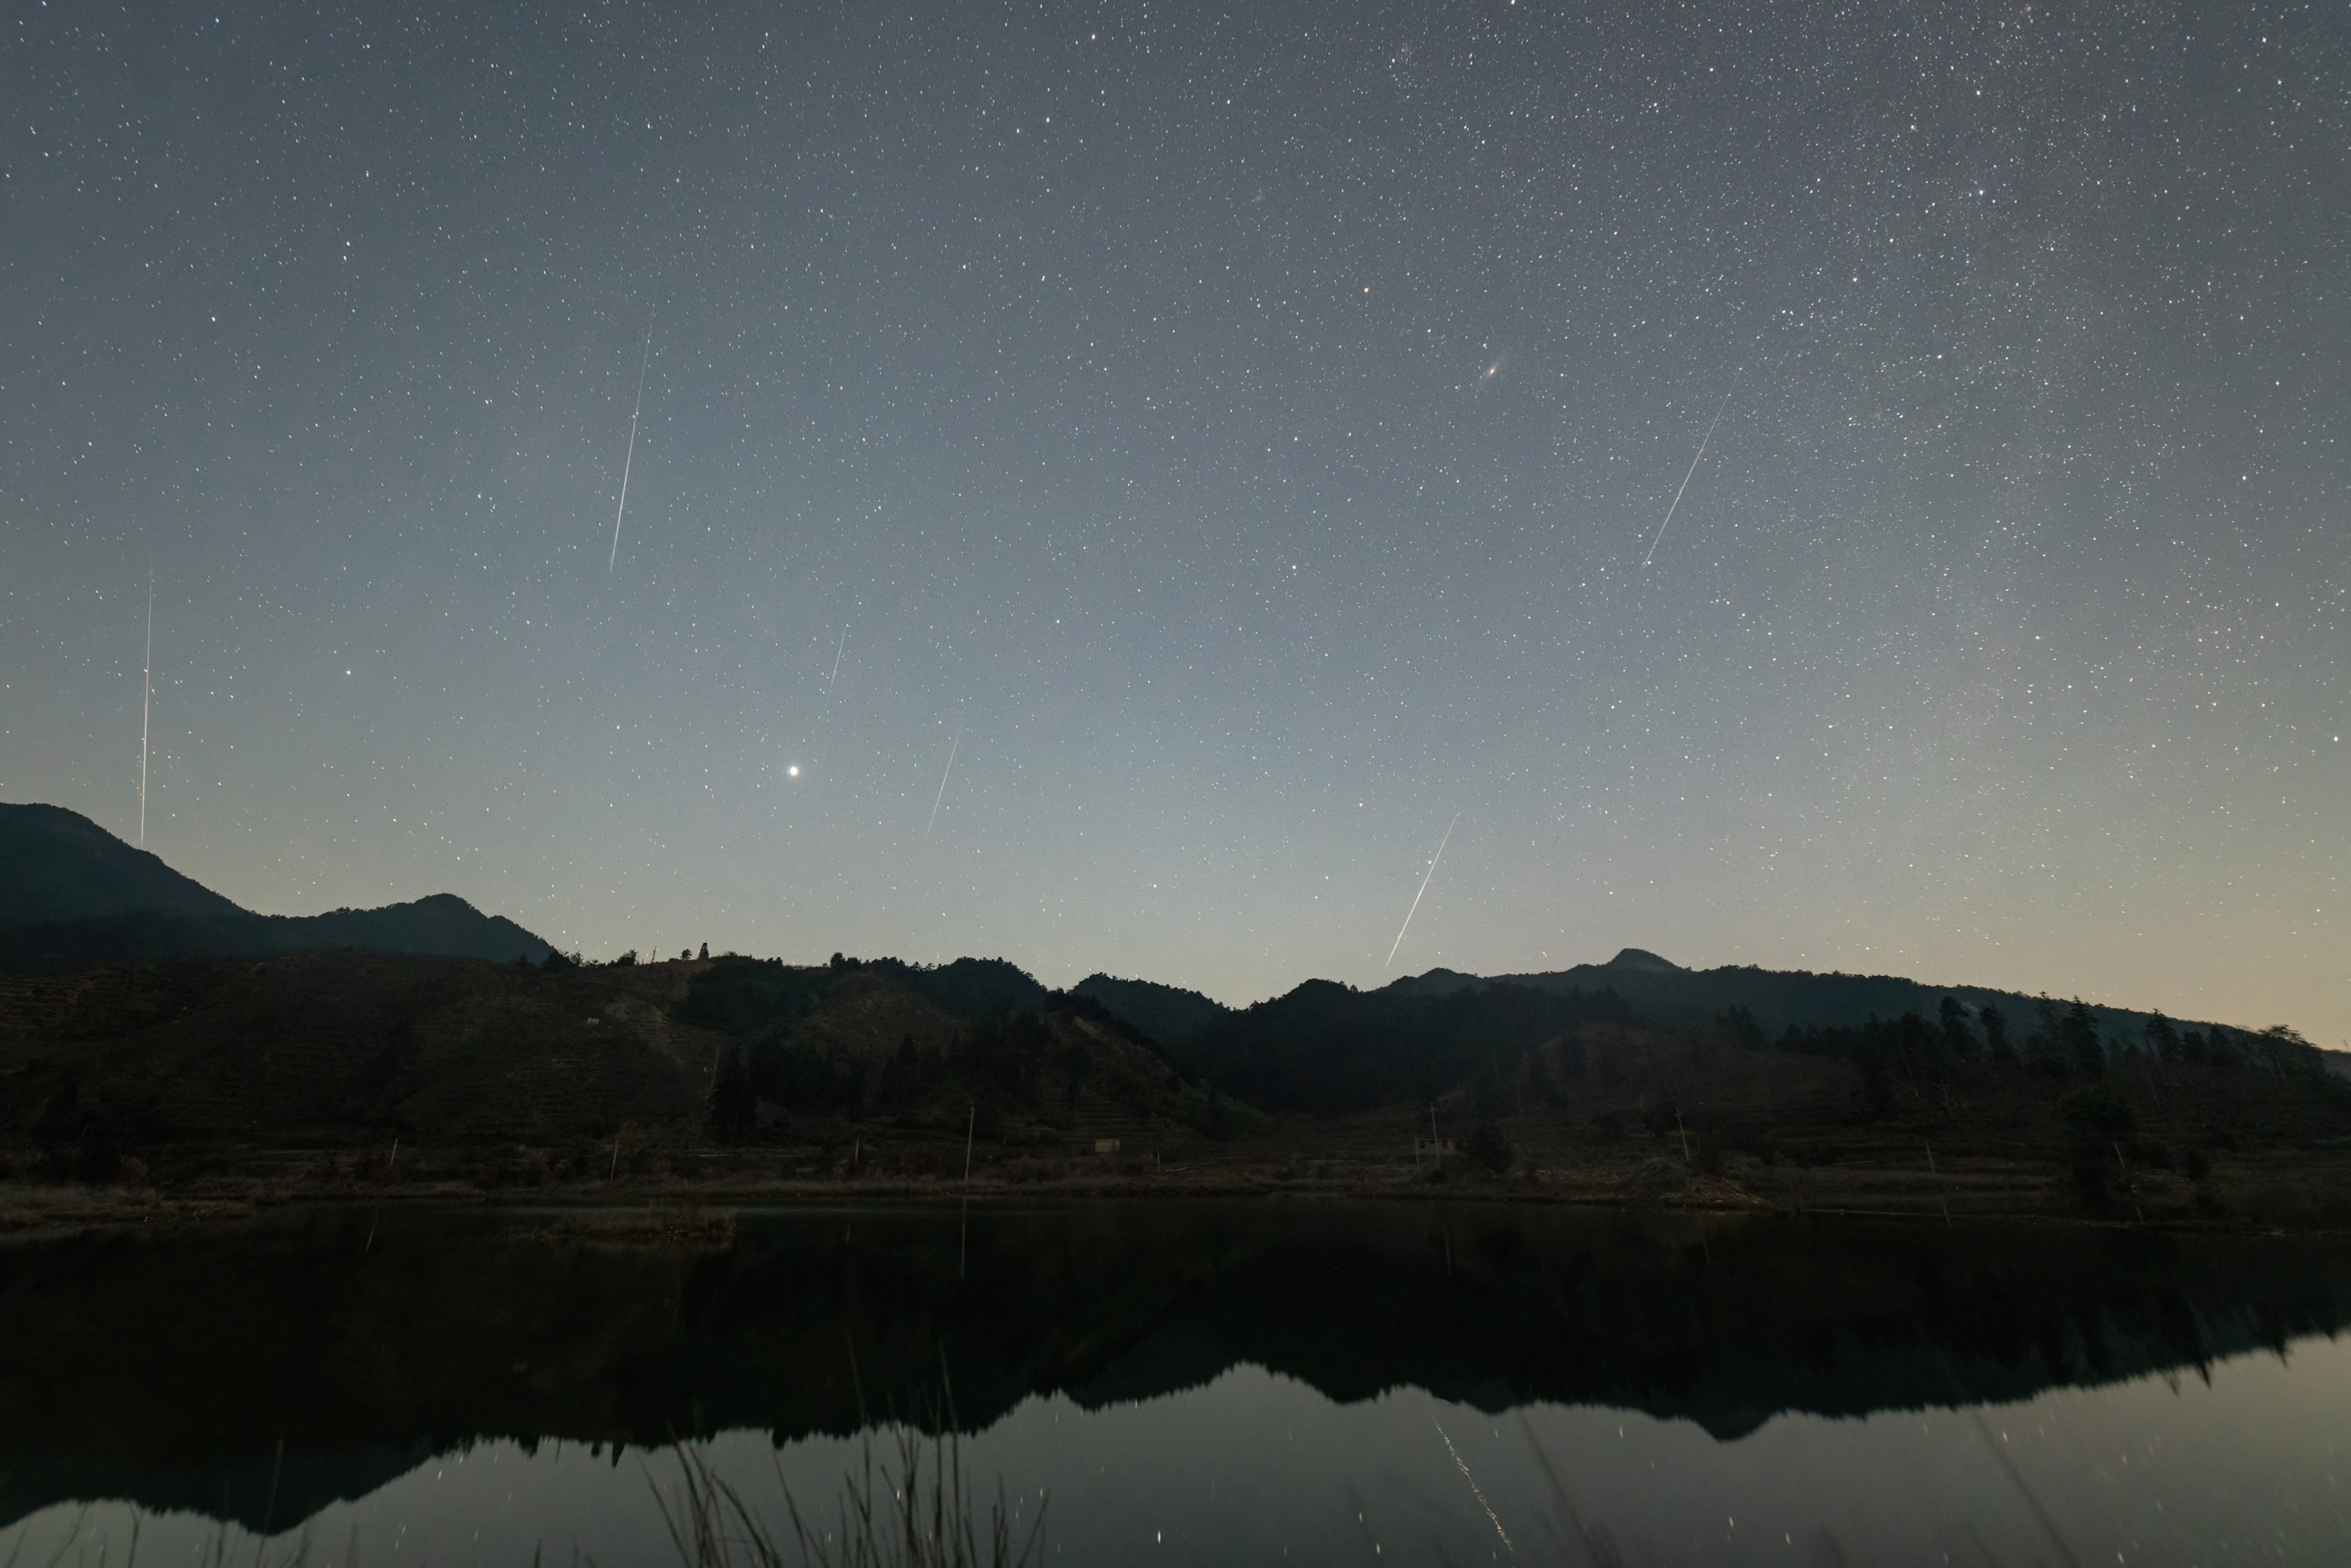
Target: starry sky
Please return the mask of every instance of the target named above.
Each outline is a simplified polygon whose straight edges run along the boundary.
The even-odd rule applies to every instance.
[[[154,581],[150,849],[249,908],[294,914],[453,891],[576,949],[1008,956],[1058,985],[1101,968],[1252,1000],[1307,977],[1556,968],[1638,945],[1683,962],[1910,974],[2351,1036],[2346,693],[2351,691],[2351,22],[2337,5],[1018,5],[120,6],[50,1],[12,8],[0,76],[0,800],[55,801],[137,834],[143,636]]]

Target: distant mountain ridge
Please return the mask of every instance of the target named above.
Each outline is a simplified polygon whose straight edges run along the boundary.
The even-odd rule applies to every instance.
[[[2070,1006],[2071,1000],[1974,986],[1934,986],[1900,977],[1768,970],[1749,965],[1692,970],[1646,949],[1624,948],[1610,961],[1545,973],[1482,976],[1440,967],[1367,990],[1314,978],[1245,1009],[1230,1008],[1197,991],[1148,980],[1092,974],[1068,988],[1070,996],[1090,998],[1118,1021],[1141,1032],[1193,1071],[1237,1048],[1252,1015],[1300,1019],[1337,1009],[1349,1019],[1342,1033],[1386,1029],[1388,1014],[1434,1019],[1421,1004],[1468,998],[1491,990],[1530,990],[1601,1011],[1672,1030],[1702,1030],[1737,1010],[1771,1039],[1788,1030],[1858,1029],[1874,1019],[1894,1020],[1907,1013],[1935,1019],[1945,998],[1956,998],[1971,1018],[1988,1005],[1999,1009],[2020,1040],[2042,1024],[2043,1006]],[[1034,1014],[1055,993],[1008,959],[964,957],[935,967],[887,958],[862,961],[917,992],[951,1017],[973,1022],[999,1014]],[[2088,1004],[2101,1036],[2118,1044],[2140,1039],[2152,1012]],[[2351,1053],[2328,1052],[2329,1070],[2351,1078]],[[2210,1027],[2202,1020],[2177,1019],[2179,1027]]]
[[[1562,971],[1480,977],[1441,968],[1393,982],[1382,990],[1400,996],[1445,996],[1485,986],[1518,986],[1555,992],[1613,990],[1641,1019],[1661,1028],[1696,1030],[1736,1008],[1744,1009],[1767,1036],[1776,1036],[1791,1025],[1854,1028],[1874,1018],[1892,1019],[1908,1012],[1933,1018],[1945,997],[1954,998],[1973,1016],[1988,1004],[1998,1008],[2021,1030],[2032,1025],[2042,998],[1978,986],[1933,986],[1902,977],[1769,970],[1751,966],[1727,966],[1707,970],[1687,969],[1646,949],[1625,948],[1604,965],[1583,964]],[[2137,1040],[2153,1013],[2090,1003],[2101,1035]]]
[[[552,950],[545,940],[507,918],[486,915],[447,893],[371,910],[342,909],[313,916],[266,916],[248,912],[75,812],[47,804],[0,804],[0,973],[209,955],[252,956],[333,948],[539,962]],[[1643,1022],[1670,1030],[1700,1030],[1736,1010],[1769,1037],[1796,1028],[1857,1028],[1873,1018],[1932,1017],[1948,996],[1973,1015],[1997,1006],[2021,1031],[2031,1030],[2044,998],[1978,986],[1933,986],[1902,977],[1769,970],[1748,965],[1690,970],[1648,950],[1626,947],[1607,962],[1550,972],[1480,976],[1438,967],[1361,994],[1366,998],[1435,1000],[1499,987],[1595,998],[1610,993]],[[1008,960],[965,958],[940,967],[872,960],[952,1017],[975,1020],[1001,1012],[1035,1013],[1050,988]],[[1198,991],[1096,972],[1070,989],[1164,1046],[1207,1035],[1240,1015]],[[2137,1040],[2152,1013],[2091,1004],[2099,1034],[2114,1040]],[[2351,1077],[2351,1057],[2329,1052],[2331,1070]]]
[[[77,812],[43,804],[0,804],[0,971],[85,967],[141,960],[202,956],[258,956],[341,947],[422,955],[540,962],[552,950],[549,943],[508,918],[484,915],[457,895],[444,894],[372,909],[344,908],[312,916],[264,915],[250,912],[172,869],[151,852],[134,848]]]

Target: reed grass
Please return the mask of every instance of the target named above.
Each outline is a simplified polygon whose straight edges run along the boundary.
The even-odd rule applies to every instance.
[[[789,1532],[747,1500],[736,1485],[712,1469],[705,1451],[682,1443],[674,1447],[681,1483],[674,1496],[653,1490],[672,1541],[684,1568],[1022,1568],[1040,1555],[1046,1500],[1041,1495],[1021,1534],[1022,1506],[1010,1503],[1000,1479],[984,1527],[962,1467],[959,1439],[946,1428],[928,1439],[909,1427],[895,1433],[896,1468],[877,1459],[872,1431],[862,1435],[858,1467],[844,1476],[830,1526],[815,1511],[804,1512],[777,1468],[777,1478]]]

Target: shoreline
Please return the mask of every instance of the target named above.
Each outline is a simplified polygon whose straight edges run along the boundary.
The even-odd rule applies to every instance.
[[[287,1173],[214,1176],[170,1185],[0,1181],[0,1242],[33,1242],[81,1234],[238,1226],[274,1212],[362,1207],[699,1217],[771,1207],[879,1201],[915,1207],[1048,1200],[1079,1203],[1220,1201],[1497,1204],[1792,1218],[1887,1219],[1928,1224],[2034,1223],[2170,1232],[2346,1236],[2351,1228],[2310,1196],[2333,1172],[2299,1165],[2232,1170],[2192,1195],[2153,1184],[2087,1202],[2061,1172],[2017,1166],[1999,1172],[1817,1168],[1746,1183],[1652,1159],[1636,1165],[1537,1169],[1508,1176],[1451,1171],[1437,1181],[1411,1166],[1297,1171],[1293,1161],[1010,1176],[990,1171],[966,1181],[888,1175],[785,1177],[735,1173],[700,1179],[664,1174],[602,1180],[482,1184],[448,1176],[373,1182],[308,1179]]]

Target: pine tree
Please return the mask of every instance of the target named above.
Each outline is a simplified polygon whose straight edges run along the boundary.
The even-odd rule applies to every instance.
[[[2095,1018],[2085,1003],[2076,998],[2059,1022],[2058,1038],[2064,1055],[2073,1071],[2084,1076],[2096,1076],[2104,1072],[2106,1065],[2105,1053],[2098,1037]]]
[[[1983,1031],[1988,1052],[1994,1061],[2013,1062],[2017,1060],[2016,1051],[2008,1038],[2005,1017],[1998,1007],[1988,1003],[1978,1009],[1978,1020]]]
[[[1966,1010],[1956,998],[1948,996],[1941,1000],[1938,1009],[1944,1050],[1952,1060],[1965,1060],[1974,1055],[1976,1041],[1967,1021]]]

